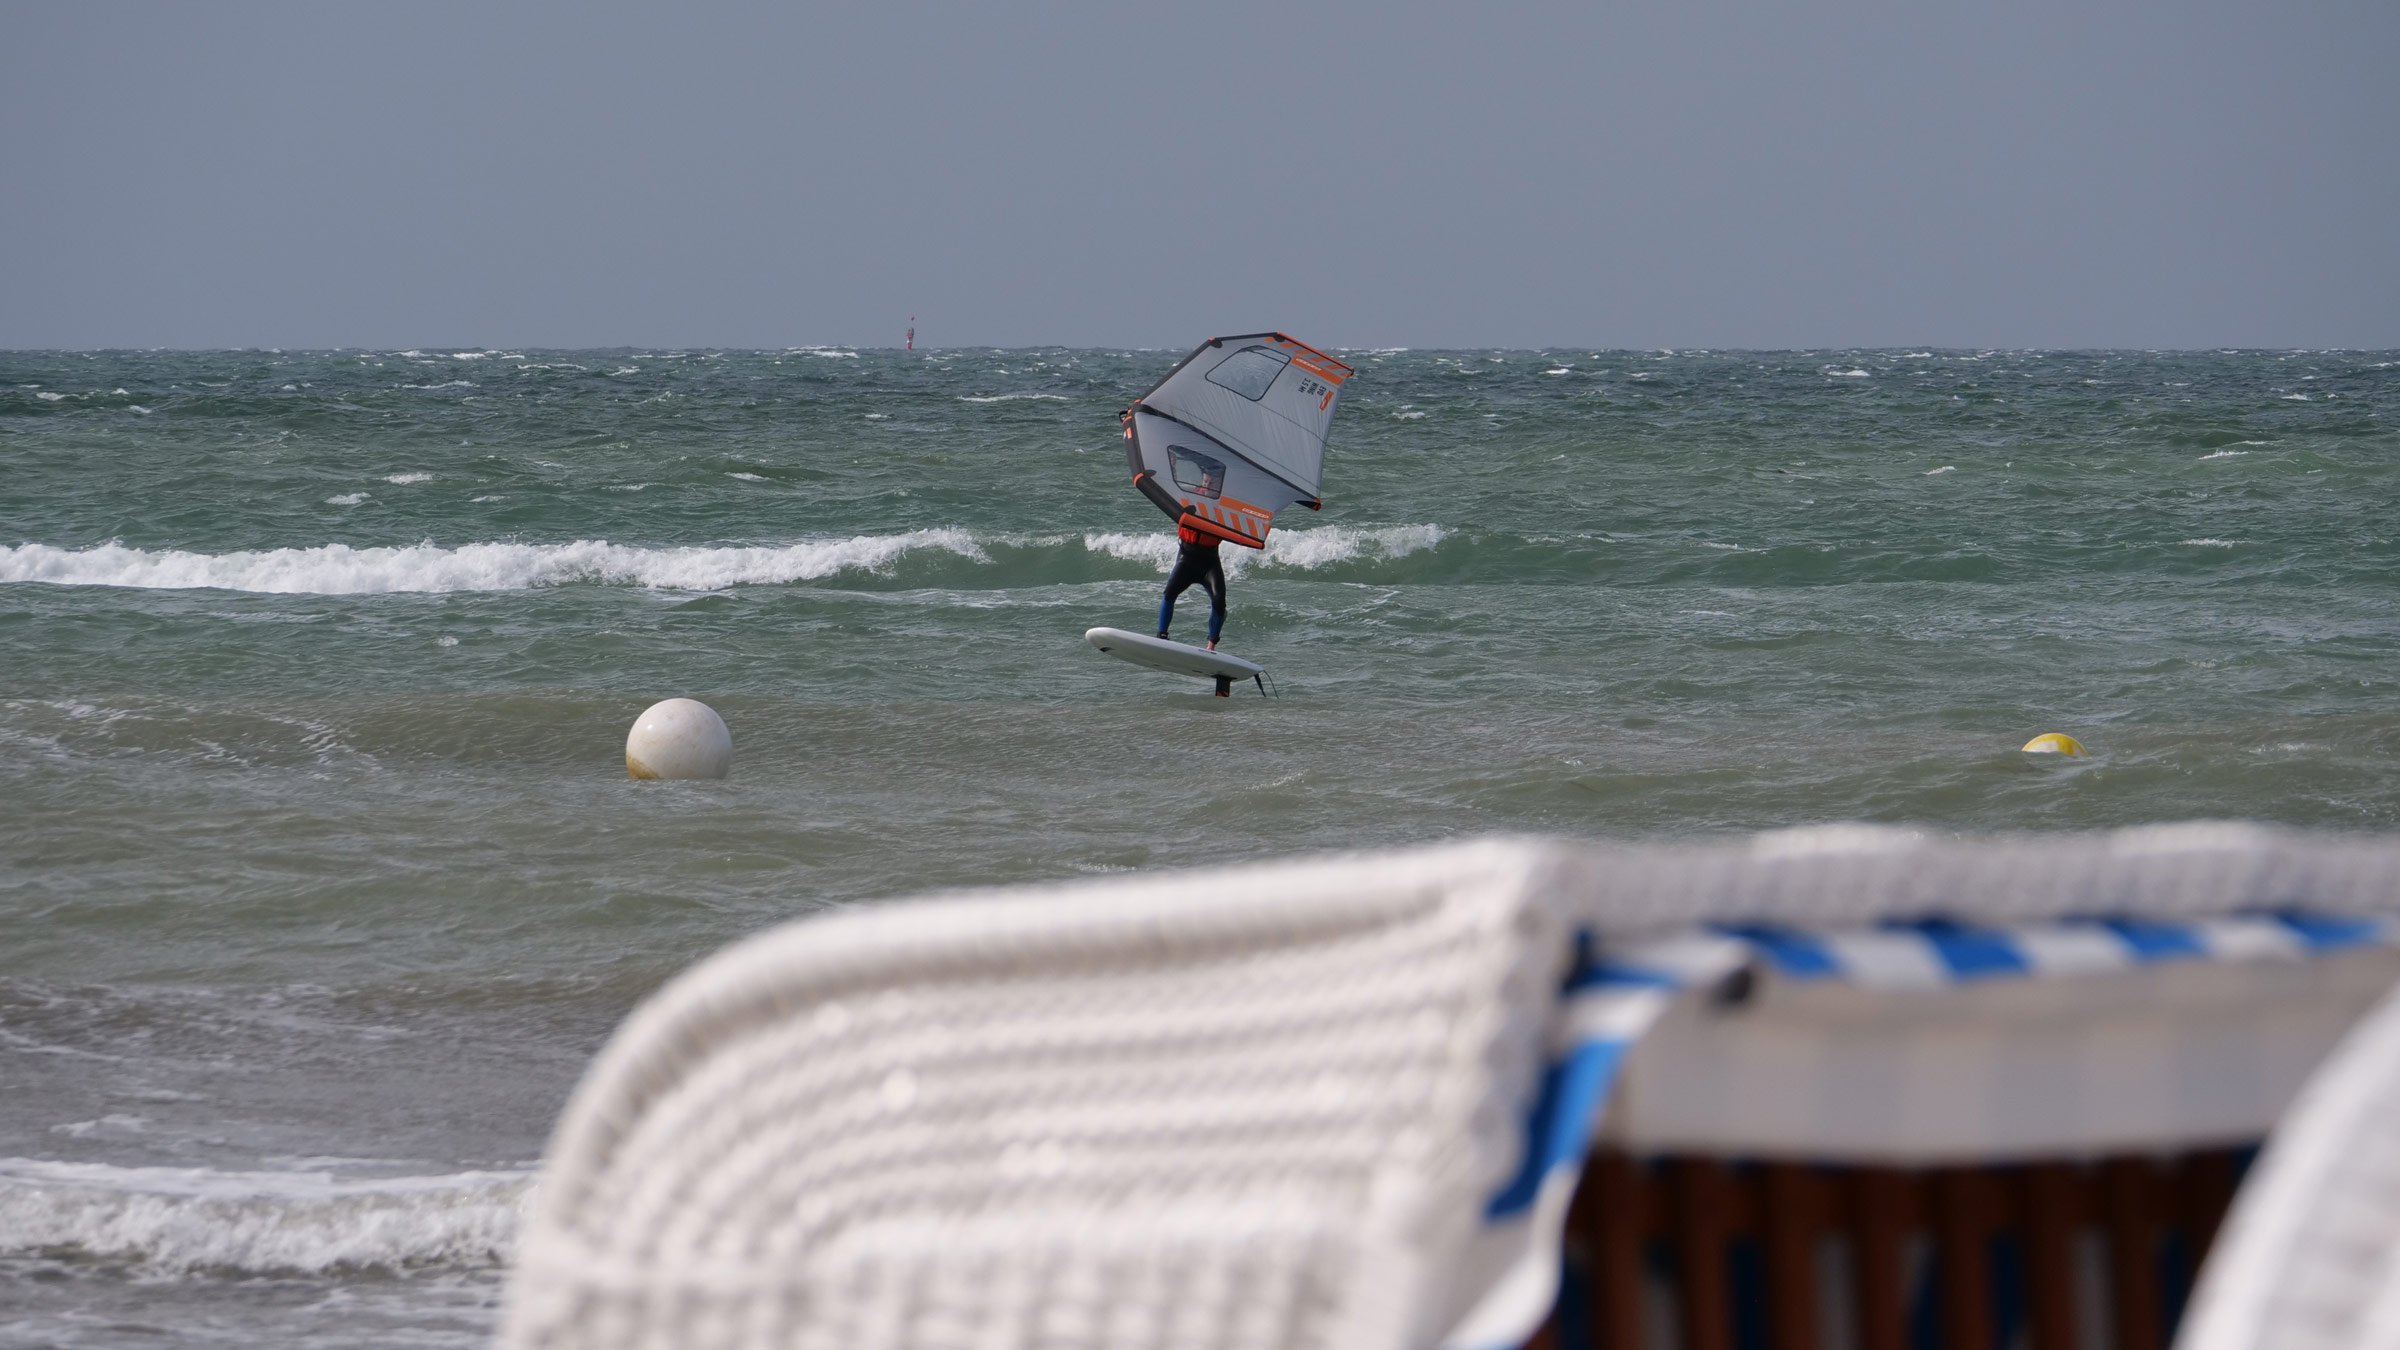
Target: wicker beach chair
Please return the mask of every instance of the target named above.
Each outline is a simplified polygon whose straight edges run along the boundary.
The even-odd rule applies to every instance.
[[[2178,1350],[2373,1350],[2400,1345],[2400,997],[2393,997],[2360,1024],[2310,1082],[2276,1131],[2228,1221],[2227,1232],[2213,1255]]]
[[[2400,902],[2400,850],[2376,841],[2311,839],[2237,827],[2187,827],[2080,837],[1958,842],[1856,828],[1778,833],[1732,844],[1605,847],[1510,841],[855,908],[763,934],[699,964],[638,1010],[598,1059],[558,1127],[517,1257],[502,1343],[516,1347],[1495,1347],[1524,1343],[1557,1303],[1563,1234],[1604,1104],[1611,1148],[1916,1162],[2256,1136],[2338,1031],[2399,971],[2386,945]],[[2161,1049],[2201,1069],[2053,1110],[2043,1083],[2101,1081]],[[2176,1003],[2160,1018],[2142,993],[2094,1002],[2090,1036],[2041,982],[2125,989],[2147,979]],[[2257,986],[2193,981],[2188,971],[2316,956],[2323,969]],[[2033,1093],[1990,1110],[1950,1102],[1967,1082]],[[1841,1046],[1881,1036],[1899,1062],[1844,1067]],[[1619,1339],[1665,1335],[1617,1309]],[[2247,1000],[2285,1003],[2288,1016],[2251,1018]]]

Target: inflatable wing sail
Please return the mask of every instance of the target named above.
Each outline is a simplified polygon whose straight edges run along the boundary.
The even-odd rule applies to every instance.
[[[1136,487],[1179,524],[1242,546],[1263,548],[1277,511],[1294,503],[1318,510],[1326,437],[1342,385],[1356,372],[1349,366],[1279,332],[1212,339],[1198,348],[1123,414],[1127,453]]]

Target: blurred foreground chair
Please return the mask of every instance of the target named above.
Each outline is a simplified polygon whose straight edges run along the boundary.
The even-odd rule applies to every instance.
[[[2178,1350],[2369,1350],[2400,1345],[2400,997],[2389,998],[2344,1041],[2280,1123],[2251,1181],[2246,1185],[2200,1291]]]
[[[2220,1150],[2258,1138],[2339,1034],[2399,975],[2400,844],[2189,825],[2091,836],[1942,841],[1884,828],[1794,830],[1723,845],[1597,846],[1515,840],[853,908],[760,935],[698,965],[637,1010],[596,1062],[559,1124],[518,1253],[502,1341],[512,1347],[1504,1347],[1538,1335],[1616,1345],[2001,1345],[2135,1344],[2172,1320],[2156,1286],[2165,1174],[2084,1162]],[[2109,1320],[2076,1300],[2094,1223],[2117,1235]],[[2205,1164],[2176,1174],[2220,1207],[2230,1171]],[[2215,1210],[2195,1202],[2186,1246],[2204,1246]],[[1597,1122],[1604,1153],[1578,1196]],[[1576,1288],[1559,1322],[1562,1264]]]

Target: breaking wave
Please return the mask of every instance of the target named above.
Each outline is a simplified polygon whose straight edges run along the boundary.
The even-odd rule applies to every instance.
[[[644,548],[585,539],[565,544],[480,543],[448,548],[431,545],[355,548],[345,544],[217,554],[131,548],[113,543],[75,552],[37,544],[0,549],[0,581],[160,589],[208,588],[283,594],[503,591],[578,583],[633,585],[664,589],[712,590],[743,584],[780,584],[885,568],[915,550],[940,550],[977,560],[987,556],[966,530],[946,528],[776,546]]]
[[[432,1266],[497,1266],[505,1262],[534,1179],[528,1172],[470,1172],[425,1177],[341,1178],[327,1172],[243,1172],[0,1159],[0,1253],[71,1252],[133,1262],[164,1273],[229,1270],[250,1273]]]

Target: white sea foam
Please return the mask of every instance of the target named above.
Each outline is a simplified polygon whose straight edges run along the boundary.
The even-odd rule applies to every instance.
[[[478,386],[472,382],[463,380],[455,380],[446,382],[427,384],[403,384],[397,387],[404,389],[417,390],[436,390],[450,388],[474,388]]]
[[[46,402],[55,402],[64,401],[69,395],[56,392],[44,391],[37,394],[37,398]]]
[[[145,1132],[149,1122],[146,1117],[117,1113],[113,1113],[91,1120],[65,1123],[51,1127],[50,1132],[73,1138],[86,1138],[97,1134],[120,1136]]]
[[[1087,550],[1123,560],[1152,563],[1163,569],[1171,563],[1178,548],[1173,535],[1158,532],[1126,533],[1110,532],[1083,535],[1081,540]]]
[[[1437,547],[1446,532],[1439,526],[1428,524],[1362,528],[1332,526],[1301,530],[1278,530],[1269,536],[1261,565],[1307,570],[1362,558],[1394,559]]]
[[[864,420],[888,420],[889,416],[888,414],[878,412],[863,414]]]
[[[643,483],[610,485],[605,486],[602,490],[614,492],[640,492],[652,487],[662,485],[654,482],[641,482]]]
[[[65,1248],[126,1259],[168,1274],[199,1270],[265,1272],[448,1265],[497,1266],[505,1260],[534,1181],[532,1172],[473,1172],[421,1177],[345,1178],[324,1171],[238,1172],[39,1161],[0,1158],[0,1250],[24,1252]]]
[[[2232,541],[2210,537],[2184,539],[2177,542],[2181,545],[2199,547],[2228,548],[2234,547],[2239,541]]]
[[[1956,471],[1956,465],[1945,465],[1924,472],[1924,476],[1932,476]]]
[[[471,503],[494,503],[508,500],[504,494],[487,494],[471,498]]]
[[[1829,376],[1840,378],[1871,378],[1870,372],[1860,368],[1841,369],[1829,366],[1822,368],[1823,373]]]
[[[2287,401],[2313,401],[2312,396],[2304,393],[2295,392],[2283,394],[2281,398]]]
[[[1562,376],[1572,373],[1572,367],[1568,366],[1561,366],[1546,370],[1544,373],[1550,376]]]
[[[764,475],[740,471],[729,471],[727,476],[739,480],[753,482],[760,482],[767,481]]]
[[[1227,546],[1220,553],[1229,574],[1238,575],[1253,566],[1304,571],[1362,559],[1394,559],[1437,547],[1446,532],[1438,525],[1420,524],[1377,527],[1330,526],[1311,529],[1276,529],[1269,537],[1263,554],[1246,548]],[[1164,572],[1172,563],[1178,547],[1174,535],[1164,532],[1098,533],[1081,536],[1085,549],[1124,560],[1150,563]]]
[[[430,472],[413,471],[384,476],[383,482],[400,485],[416,484],[432,481],[433,476]]]
[[[2198,458],[2203,461],[2243,456],[2249,454],[2246,450],[2228,448],[2216,451]],[[2247,441],[2241,444],[2252,444]]]
[[[1070,401],[1064,396],[1046,393],[1009,393],[993,396],[958,396],[958,401],[981,404],[1011,401],[1042,400],[1057,401]]]
[[[139,405],[128,405],[129,410],[140,415],[152,415],[153,409]]]
[[[36,544],[0,548],[0,581],[158,589],[212,588],[263,593],[367,594],[501,591],[580,583],[627,585],[679,590],[712,590],[736,585],[781,584],[844,573],[885,570],[913,551],[931,548],[982,562],[989,556],[966,530],[941,527],[898,534],[805,542],[780,546],[643,548],[587,539],[565,544],[480,543],[451,548],[434,546],[354,548],[344,544],[220,554],[129,548],[113,543],[77,551]]]
[[[1423,411],[1409,410],[1394,414],[1394,420],[1420,420],[1428,415]]]
[[[369,494],[362,491],[325,498],[325,504],[341,506],[348,506],[360,504],[369,498]]]

